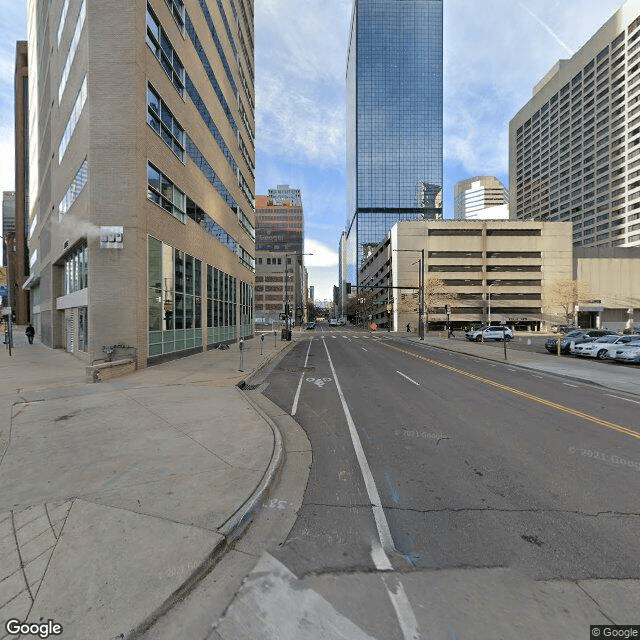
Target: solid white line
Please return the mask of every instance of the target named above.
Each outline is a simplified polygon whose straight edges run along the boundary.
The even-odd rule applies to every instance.
[[[412,379],[410,377],[399,371],[396,371],[397,373],[411,382],[415,385],[418,386],[420,386],[420,384]]]
[[[303,371],[301,375],[297,390],[295,395],[294,402],[292,407],[291,416],[295,416],[297,410],[298,404],[302,383],[304,378],[305,372]],[[309,341],[309,345],[306,356],[304,364],[304,368],[306,369],[311,345],[313,338]]]
[[[639,404],[640,404],[640,402],[626,398],[610,394],[606,394],[607,396],[623,400],[634,403]]]
[[[386,552],[393,552],[395,548],[387,520],[382,507],[380,497],[367,460],[358,434],[343,393],[325,341],[324,345],[328,360],[346,419],[354,448],[372,507],[374,517],[382,548]]]
[[[398,576],[387,576],[383,575],[382,580],[386,588],[393,606],[405,640],[420,640],[421,636],[418,630],[418,624],[414,613],[405,591],[403,585]]]

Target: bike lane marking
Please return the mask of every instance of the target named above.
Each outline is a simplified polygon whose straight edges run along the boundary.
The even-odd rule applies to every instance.
[[[371,504],[381,546],[376,544],[372,546],[371,557],[377,570],[386,572],[394,570],[387,554],[395,552],[395,547],[374,479],[353,420],[339,382],[326,342],[323,340],[325,350],[346,419],[356,455]],[[417,620],[400,579],[396,576],[392,576],[389,580],[391,586],[383,576],[382,580],[397,616],[404,640],[420,640],[420,635],[417,628]]]
[[[296,415],[301,388],[305,373],[304,370],[301,375],[300,379],[294,399],[290,416],[294,416]],[[303,368],[306,369],[308,361],[311,345],[313,341],[313,337],[309,343],[309,347],[308,347]]]

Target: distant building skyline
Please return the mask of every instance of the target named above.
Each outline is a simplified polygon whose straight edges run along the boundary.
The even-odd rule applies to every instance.
[[[489,216],[494,215],[500,218],[508,219],[509,213],[508,208],[503,205],[508,205],[509,199],[508,190],[496,176],[476,176],[459,182],[454,185],[454,219],[458,220],[473,219],[485,219]],[[495,210],[496,206],[501,208]]]
[[[347,196],[346,279],[353,284],[358,283],[358,270],[369,247],[377,245],[397,221],[423,218],[434,219],[441,216],[443,173],[443,12],[441,0],[416,0],[409,2],[394,0],[354,0],[347,63]]]

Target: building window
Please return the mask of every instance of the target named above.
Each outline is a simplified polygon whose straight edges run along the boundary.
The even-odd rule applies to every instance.
[[[87,243],[84,241],[65,256],[64,261],[64,294],[66,295],[83,289],[88,286],[88,262]]]
[[[180,60],[172,46],[165,32],[160,25],[159,21],[151,9],[147,4],[147,33],[146,42],[172,82],[178,92],[182,97],[184,94],[184,89],[185,75],[184,68]]]
[[[159,95],[150,84],[148,85],[147,98],[147,122],[161,137],[166,144],[180,160],[184,161],[184,131],[167,106],[161,99]]]
[[[148,199],[156,203],[183,223],[185,220],[186,198],[184,193],[179,189],[162,173],[154,166],[148,162]]]
[[[84,187],[88,179],[88,167],[87,158],[85,158],[59,205],[59,214],[60,218],[66,214]]]
[[[60,105],[62,99],[70,71],[75,55],[84,23],[86,14],[86,9],[84,0],[83,0],[81,5],[74,32],[70,45],[60,82],[58,94]]]
[[[234,340],[236,336],[237,316],[236,293],[237,279],[214,267],[207,265],[207,341],[209,345],[221,342]]]
[[[176,22],[181,30],[184,31],[185,11],[184,4],[182,0],[166,0],[166,2],[169,7]]]
[[[69,0],[65,0],[62,10],[57,33],[57,46],[59,47],[62,35],[64,28],[69,4]]]
[[[86,74],[85,76],[75,102],[59,146],[58,161],[60,163],[65,153],[83,109],[87,95],[87,89]]]
[[[202,265],[201,261],[154,238],[148,237],[148,302],[149,356],[156,356],[202,346]]]

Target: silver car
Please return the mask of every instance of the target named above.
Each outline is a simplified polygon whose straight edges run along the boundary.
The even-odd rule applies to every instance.
[[[590,342],[579,343],[574,345],[570,350],[571,354],[578,356],[583,356],[601,359],[611,358],[618,348],[623,345],[636,343],[640,347],[640,335],[628,335],[620,336],[610,335],[598,338]]]

